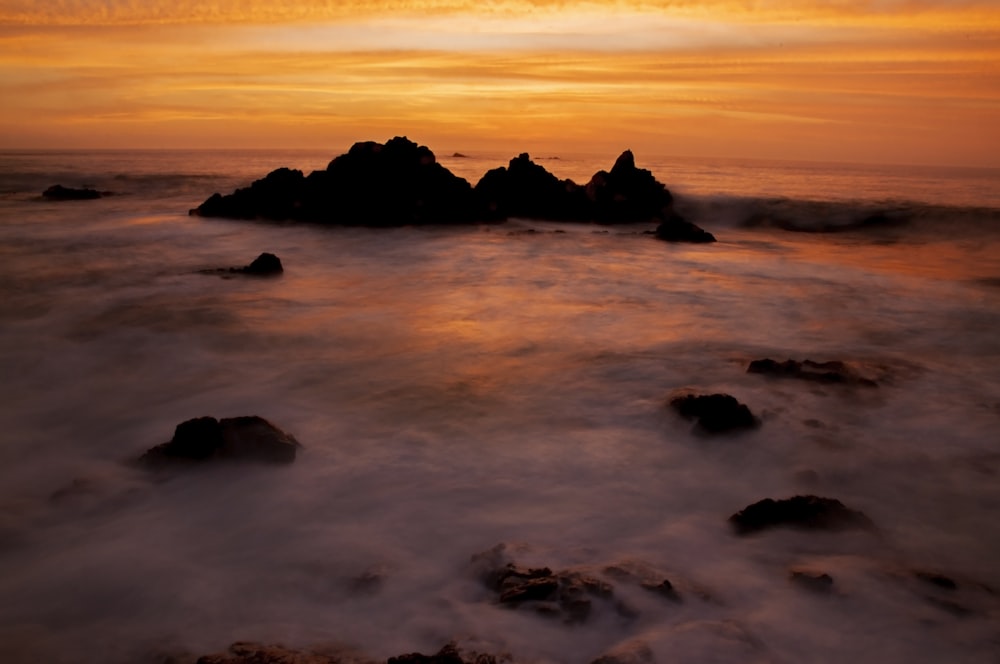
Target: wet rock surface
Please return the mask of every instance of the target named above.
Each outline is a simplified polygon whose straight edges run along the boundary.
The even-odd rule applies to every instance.
[[[725,394],[696,394],[686,393],[674,396],[669,401],[669,405],[684,418],[696,421],[698,427],[701,431],[712,434],[754,429],[761,424],[747,406],[739,402],[735,397]]]
[[[767,358],[753,361],[748,365],[747,373],[760,374],[782,378],[791,378],[815,382],[831,384],[857,385],[867,387],[878,387],[878,382],[862,375],[842,361],[833,361],[817,362],[807,359],[803,361],[787,360],[781,362]]]
[[[182,463],[217,461],[247,461],[282,464],[292,462],[301,446],[296,439],[267,420],[258,416],[245,416],[218,420],[213,417],[206,416],[188,420],[178,425],[171,440],[150,449],[139,458],[139,463],[147,467],[165,467]]]
[[[778,500],[768,498],[754,503],[729,517],[729,523],[738,535],[748,535],[772,528],[785,527],[807,530],[823,530],[834,531],[854,529],[874,529],[873,521],[862,512],[848,508],[840,500],[812,495],[801,495]]]

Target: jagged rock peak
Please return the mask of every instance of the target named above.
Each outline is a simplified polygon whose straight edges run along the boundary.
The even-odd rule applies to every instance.
[[[611,173],[614,174],[623,171],[630,171],[636,169],[634,156],[631,150],[625,150],[618,158],[611,170]]]

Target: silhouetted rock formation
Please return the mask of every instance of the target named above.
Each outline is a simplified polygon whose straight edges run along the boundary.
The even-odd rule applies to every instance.
[[[753,415],[747,406],[738,402],[734,397],[724,394],[697,395],[692,393],[672,397],[669,404],[685,418],[697,420],[698,426],[707,433],[719,433],[756,428],[760,421]]]
[[[151,467],[163,467],[179,462],[196,462],[218,460],[239,460],[273,463],[290,463],[294,460],[300,445],[293,436],[283,431],[270,422],[258,416],[246,416],[219,420],[207,416],[189,420],[177,425],[172,439],[147,451],[139,459],[141,464]]]
[[[769,498],[750,505],[729,518],[729,522],[738,534],[745,535],[758,532],[762,530],[781,526],[812,530],[872,529],[875,525],[864,513],[848,508],[838,500],[810,495],[799,495],[788,499],[774,500]]]
[[[189,213],[194,215],[248,219],[290,220],[371,226],[470,223],[520,217],[539,220],[611,223],[638,222],[659,222],[658,238],[671,241],[700,242],[715,241],[712,235],[680,218],[672,208],[672,194],[647,170],[637,168],[631,151],[624,151],[609,172],[600,171],[584,186],[558,178],[523,154],[511,160],[507,166],[489,170],[474,187],[436,162],[433,152],[401,136],[384,143],[358,142],[345,154],[333,160],[325,171],[315,171],[305,177],[301,171],[282,168],[229,195],[215,194]]]
[[[510,161],[508,167],[501,167],[488,171],[476,185],[475,190],[493,218],[500,220],[514,217],[558,221],[572,220],[583,221],[591,220],[586,191],[570,180],[560,180],[544,168],[532,161],[527,153],[523,153]]]
[[[332,651],[327,652],[290,649],[282,645],[266,644],[251,642],[238,642],[231,645],[225,653],[206,655],[198,658],[195,664],[343,664],[348,661],[354,664],[375,664],[375,660],[364,658],[356,658],[345,659],[344,653]]]
[[[803,380],[826,383],[853,384],[871,387],[877,387],[877,383],[873,380],[861,376],[842,361],[815,362],[807,359],[801,362],[793,360],[788,360],[781,362],[768,358],[752,361],[747,368],[747,372],[787,378],[795,378]]]
[[[357,142],[347,153],[332,160],[325,171],[315,171],[305,178],[301,171],[282,168],[227,196],[215,194],[191,214],[249,219],[296,220],[333,224],[384,226],[455,223],[481,220],[483,216],[468,182],[454,175],[438,163],[430,150],[403,137],[396,137],[384,144],[373,142]]]
[[[48,188],[42,193],[42,197],[47,200],[59,201],[80,200],[90,200],[100,198],[106,194],[90,188],[70,188],[57,184]]]

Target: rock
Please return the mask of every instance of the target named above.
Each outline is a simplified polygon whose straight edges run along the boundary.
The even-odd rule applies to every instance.
[[[42,193],[42,197],[47,200],[58,201],[81,200],[91,200],[100,198],[107,194],[90,188],[68,188],[57,184],[48,188]]]
[[[785,378],[794,378],[810,381],[835,384],[851,384],[869,387],[878,387],[877,383],[873,380],[861,376],[842,361],[815,362],[807,359],[801,362],[790,359],[782,362],[768,358],[752,361],[747,368],[747,373],[761,374]]]
[[[281,274],[283,271],[283,267],[279,258],[275,254],[265,252],[261,254],[253,261],[248,265],[241,268],[242,273],[246,274],[262,276]]]
[[[473,564],[477,566],[484,585],[496,593],[498,604],[510,608],[526,608],[546,616],[557,617],[568,623],[584,622],[589,616],[593,607],[593,600],[611,601],[614,589],[609,584],[578,570],[554,571],[547,567],[537,568],[523,568],[511,562],[502,563],[505,558],[503,544],[488,551],[472,557]]]
[[[178,462],[192,462],[221,460],[250,461],[270,463],[290,463],[294,460],[300,445],[295,438],[261,417],[247,416],[219,420],[206,416],[185,421],[177,426],[171,441],[152,448],[140,457],[139,462],[145,466],[160,467]]]
[[[732,396],[725,394],[713,394],[707,395],[685,394],[670,399],[670,405],[685,418],[696,420],[699,428],[707,433],[719,433],[756,428],[760,423],[746,405],[740,403]]]
[[[485,213],[479,206],[470,184],[438,164],[431,150],[402,137],[396,137],[383,144],[372,142],[357,142],[347,153],[332,160],[325,170],[313,172],[306,177],[299,171],[281,168],[249,186],[226,196],[215,194],[193,211],[194,215],[231,218],[309,221],[318,223],[372,226],[393,226],[471,222],[484,218]]]
[[[560,180],[544,168],[532,161],[526,152],[509,161],[509,166],[489,170],[476,184],[475,193],[494,219],[518,217],[540,220],[562,221],[567,220],[588,221],[590,213],[585,191],[570,180]]]
[[[837,531],[851,529],[874,529],[874,524],[864,513],[848,508],[839,500],[811,495],[799,495],[787,499],[775,500],[768,498],[748,506],[741,511],[729,517],[729,522],[738,535],[746,535],[776,527],[790,527],[799,529]]]
[[[914,570],[913,574],[917,579],[941,589],[948,590],[956,590],[958,586],[957,582],[952,578],[942,574],[935,572],[923,570]]]
[[[671,214],[655,229],[655,237],[660,240],[671,242],[704,243],[716,242],[716,238],[709,232],[704,230],[692,223],[685,220],[676,214]]]
[[[792,569],[789,574],[789,580],[802,588],[813,592],[822,593],[827,593],[831,592],[834,582],[833,578],[829,574],[825,573],[808,570],[798,570]]]
[[[661,219],[670,212],[673,199],[671,194],[663,184],[657,181],[650,171],[636,167],[633,153],[627,149],[619,156],[610,172],[600,171],[593,176],[586,186],[586,193],[593,205],[593,218],[601,223],[637,222]]]
[[[645,642],[638,640],[636,641],[630,641],[616,646],[593,661],[591,664],[655,664],[656,659],[652,650]]]

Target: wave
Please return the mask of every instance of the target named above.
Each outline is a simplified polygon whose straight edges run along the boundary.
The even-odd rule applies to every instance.
[[[1000,233],[1000,208],[969,206],[940,205],[909,201],[810,200],[779,197],[749,197],[713,195],[678,197],[675,202],[677,211],[692,222],[706,227],[769,228],[802,233],[825,233],[907,231],[939,231],[947,229],[949,233]]]

